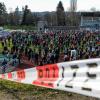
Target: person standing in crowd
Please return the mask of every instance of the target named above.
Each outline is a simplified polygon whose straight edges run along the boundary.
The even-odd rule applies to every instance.
[[[4,57],[4,59],[2,63],[2,73],[4,74],[6,71],[7,65],[7,61]]]

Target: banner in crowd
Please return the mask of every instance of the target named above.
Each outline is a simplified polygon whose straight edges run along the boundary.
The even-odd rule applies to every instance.
[[[12,81],[28,84],[33,84],[33,85],[45,87],[55,89],[62,90],[70,92],[72,92],[85,95],[88,96],[97,97],[95,98],[100,98],[100,58],[95,59],[83,60],[67,62],[55,64],[46,65],[42,66],[39,66],[34,68],[26,69],[18,71],[8,73],[4,74],[1,74],[0,77],[2,79],[6,79]]]

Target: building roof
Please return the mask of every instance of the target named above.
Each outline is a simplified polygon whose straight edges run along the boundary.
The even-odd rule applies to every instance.
[[[81,12],[81,16],[88,17],[100,17],[100,12]]]

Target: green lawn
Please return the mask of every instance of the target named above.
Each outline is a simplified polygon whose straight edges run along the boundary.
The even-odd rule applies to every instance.
[[[32,25],[18,25],[14,26],[10,25],[6,25],[5,24],[4,29],[10,29],[15,30],[19,29],[28,30],[33,30],[33,31],[38,29],[34,26]]]

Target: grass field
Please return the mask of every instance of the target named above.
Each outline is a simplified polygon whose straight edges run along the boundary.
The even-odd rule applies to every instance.
[[[56,95],[62,93],[62,95],[66,94],[66,93],[62,91],[58,91],[50,89],[39,87],[37,87],[32,85],[28,85],[17,83],[4,80],[0,80],[0,91],[4,91],[5,90],[10,92],[16,95],[15,97],[17,97],[17,99],[21,100],[25,100],[23,99],[28,100],[48,100],[45,98],[54,98],[55,96]],[[36,99],[31,99],[34,98]],[[19,94],[21,95],[18,95]],[[28,99],[25,99],[26,98]]]
[[[15,25],[17,26],[10,25],[6,25],[2,27],[4,27],[4,29],[10,29],[15,30],[19,29],[24,30],[29,30],[27,31],[32,30],[33,30],[33,31],[38,29],[34,26],[32,25]]]
[[[1,80],[0,78],[0,100],[97,100],[97,99],[89,97],[84,96],[77,94],[73,94],[68,92],[56,90],[49,89],[35,86],[31,85],[22,84],[8,81],[4,80]]]

